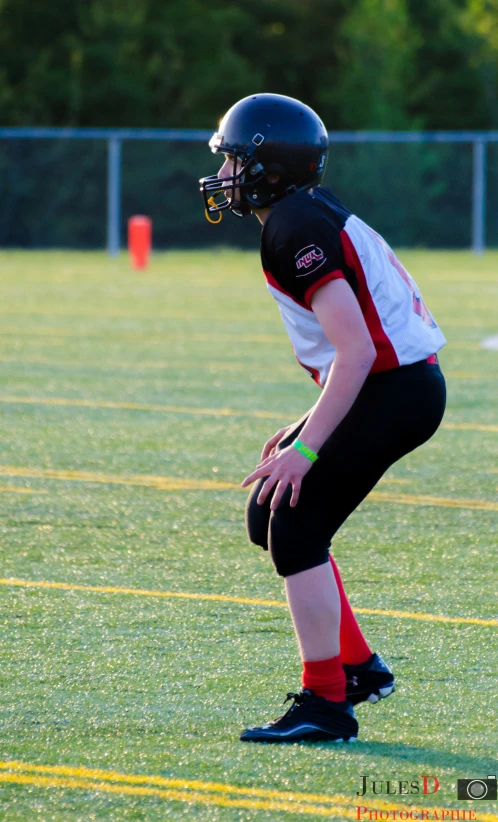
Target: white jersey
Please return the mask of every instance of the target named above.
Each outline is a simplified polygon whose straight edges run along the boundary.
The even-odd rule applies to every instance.
[[[318,186],[311,195],[303,192],[289,196],[276,205],[268,217],[262,233],[261,248],[263,267],[269,290],[276,300],[298,361],[313,377],[318,384],[323,387],[334,359],[335,350],[322,329],[311,307],[311,297],[320,286],[333,279],[343,278],[348,281],[356,295],[377,353],[371,372],[376,373],[426,359],[442,348],[446,340],[424,302],[418,287],[384,239],[359,218],[347,211],[327,189]]]

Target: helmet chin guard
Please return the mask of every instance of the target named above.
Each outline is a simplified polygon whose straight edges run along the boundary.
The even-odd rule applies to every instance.
[[[220,222],[224,210],[229,209],[238,217],[244,217],[249,215],[255,205],[241,198],[241,191],[249,187],[253,187],[265,177],[263,168],[250,157],[230,147],[225,149],[213,148],[213,152],[233,156],[235,157],[235,166],[240,158],[241,169],[238,173],[226,178],[220,178],[216,174],[200,179],[200,189],[204,199],[206,216],[209,222]],[[215,221],[211,218],[213,214],[220,214],[220,219]]]
[[[211,222],[220,222],[212,218],[228,209],[238,217],[245,217],[255,209],[271,207],[285,196],[310,188],[320,183],[326,165],[328,145],[328,136],[322,121],[312,109],[293,98],[274,94],[259,94],[239,100],[227,113],[209,142],[212,153],[233,156],[235,173],[227,179],[214,175],[199,180],[207,219]],[[277,183],[270,183],[268,177],[271,173],[277,177]]]

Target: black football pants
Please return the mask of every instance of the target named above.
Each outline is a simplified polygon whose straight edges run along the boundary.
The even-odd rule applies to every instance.
[[[271,492],[261,507],[256,503],[265,478],[254,483],[246,505],[246,524],[250,541],[270,551],[277,573],[284,577],[327,563],[332,538],[342,524],[366,497],[389,467],[399,459],[425,442],[435,433],[443,417],[446,398],[445,380],[438,365],[421,362],[368,376],[352,408],[319,450],[319,458],[304,478],[297,506],[290,508],[291,486],[287,487],[276,511],[270,511]],[[293,426],[278,446],[279,451],[297,438],[305,422]]]

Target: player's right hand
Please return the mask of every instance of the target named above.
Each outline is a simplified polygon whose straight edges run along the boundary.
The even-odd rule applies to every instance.
[[[264,446],[261,457],[261,461],[264,461],[267,457],[271,456],[276,453],[278,444],[284,437],[287,432],[291,427],[291,425],[283,428],[278,431],[268,440]]]

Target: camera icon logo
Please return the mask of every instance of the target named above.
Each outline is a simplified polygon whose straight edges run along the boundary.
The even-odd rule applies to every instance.
[[[486,800],[491,801],[497,799],[497,779],[496,775],[488,775],[487,779],[457,779],[457,798],[460,800]]]

